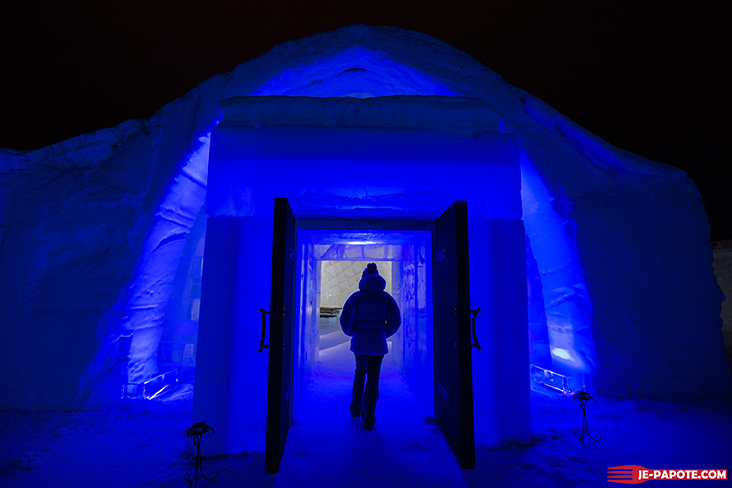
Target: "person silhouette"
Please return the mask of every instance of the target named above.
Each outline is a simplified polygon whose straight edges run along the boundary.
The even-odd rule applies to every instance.
[[[386,339],[397,332],[401,323],[400,310],[394,298],[385,291],[386,281],[379,275],[376,263],[369,263],[363,272],[359,285],[359,291],[353,293],[345,302],[340,318],[340,324],[344,333],[351,337],[350,350],[355,354],[356,366],[350,411],[352,417],[361,417],[365,429],[372,430],[375,423],[375,410],[379,392],[379,376],[383,359],[388,350]]]

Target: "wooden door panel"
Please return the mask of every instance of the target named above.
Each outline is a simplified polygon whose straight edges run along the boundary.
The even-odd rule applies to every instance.
[[[276,198],[274,217],[270,314],[270,336],[269,355],[265,465],[265,473],[278,473],[287,436],[292,419],[292,405],[294,348],[295,284],[296,254],[295,217],[286,198]]]
[[[437,421],[445,437],[463,468],[475,468],[475,460],[470,315],[467,202],[457,200],[436,220],[432,244],[434,337],[435,411]]]

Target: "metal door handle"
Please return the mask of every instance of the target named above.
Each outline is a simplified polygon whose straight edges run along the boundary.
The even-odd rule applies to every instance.
[[[474,343],[471,344],[471,346],[475,346],[478,350],[482,350],[482,348],[479,344],[477,336],[476,327],[477,314],[481,311],[481,308],[476,308],[478,309],[468,311],[472,314],[473,314],[472,319],[472,332]]]
[[[270,345],[264,345],[265,338],[266,328],[266,321],[265,314],[271,314],[271,311],[266,311],[260,307],[260,311],[262,315],[262,330],[260,342],[260,346],[258,352],[262,352],[264,348],[270,348]],[[287,310],[283,310],[283,315],[291,313]],[[285,345],[283,342],[283,349],[285,349]]]
[[[472,314],[472,324],[471,326],[473,339],[474,343],[471,343],[471,346],[475,346],[478,350],[482,350],[482,348],[479,344],[477,336],[476,327],[477,314],[481,311],[481,308],[477,308],[476,310],[469,310],[469,313]],[[450,313],[454,315],[458,315],[458,310],[455,308],[450,309]],[[458,347],[458,343],[456,341],[455,345],[456,349]]]
[[[266,324],[266,320],[265,316],[266,314],[270,314],[270,311],[266,311],[260,307],[260,311],[262,315],[262,328],[260,344],[258,351],[260,353],[262,352],[264,348],[268,348],[271,346],[263,344],[265,340]]]

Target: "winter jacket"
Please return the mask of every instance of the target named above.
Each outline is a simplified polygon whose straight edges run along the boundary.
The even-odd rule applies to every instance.
[[[386,338],[396,333],[401,323],[399,307],[393,297],[388,293],[384,291],[386,284],[384,279],[377,274],[368,274],[359,281],[359,290],[351,295],[345,303],[340,318],[340,323],[344,333],[352,337],[350,350],[356,354],[383,355],[388,353]]]

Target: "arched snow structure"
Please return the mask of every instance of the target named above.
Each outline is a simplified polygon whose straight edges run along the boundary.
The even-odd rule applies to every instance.
[[[134,382],[155,375],[155,353],[167,299],[185,237],[205,200],[207,136],[219,118],[219,102],[232,97],[252,95],[328,96],[457,95],[485,101],[504,116],[503,131],[517,136],[521,158],[524,225],[541,277],[553,364],[564,373],[583,375],[598,393],[610,395],[671,394],[699,395],[730,391],[730,373],[722,345],[720,312],[721,295],[713,274],[708,222],[697,189],[681,170],[617,149],[573,123],[533,96],[513,86],[466,54],[428,36],[400,29],[357,25],[283,44],[223,75],[214,76],[144,121],[132,121],[31,152],[1,151],[3,196],[0,272],[7,284],[1,297],[4,312],[0,375],[4,392],[0,408],[24,410],[60,409],[94,405],[119,395],[121,373]]]

